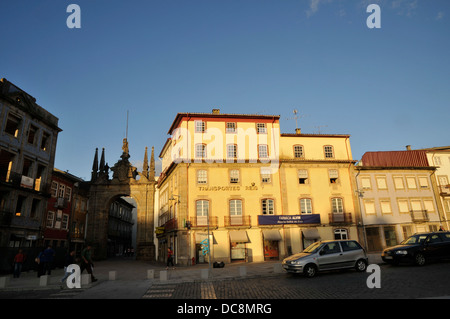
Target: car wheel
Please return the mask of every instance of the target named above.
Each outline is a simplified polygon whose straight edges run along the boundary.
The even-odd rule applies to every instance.
[[[305,273],[306,277],[311,278],[315,276],[317,272],[317,270],[316,266],[312,265],[306,265],[304,269],[304,275]]]
[[[421,253],[417,253],[415,257],[415,264],[419,266],[421,266],[425,265],[426,261],[426,260],[425,256]]]
[[[367,265],[366,261],[362,259],[361,259],[357,261],[355,267],[357,271],[362,272],[366,271]]]

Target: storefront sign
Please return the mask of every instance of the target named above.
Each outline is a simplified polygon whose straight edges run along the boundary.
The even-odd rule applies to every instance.
[[[305,215],[258,215],[258,221],[259,225],[272,225],[295,224],[320,224],[320,214],[309,214]]]

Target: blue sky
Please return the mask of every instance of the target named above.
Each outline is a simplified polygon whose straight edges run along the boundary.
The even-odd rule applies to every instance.
[[[222,113],[256,113],[280,115],[281,132],[294,132],[293,109],[300,113],[299,125],[304,133],[350,134],[353,156],[357,161],[367,151],[402,150],[408,144],[415,148],[449,145],[450,75],[450,0],[438,0],[193,0],[128,1],[120,0],[59,0],[9,1],[1,0],[0,5],[0,23],[2,31],[0,57],[0,74],[36,98],[38,103],[59,118],[59,126],[63,129],[58,138],[55,167],[89,180],[95,148],[106,148],[106,160],[111,167],[119,160],[129,111],[128,137],[131,159],[139,168],[146,145],[158,155],[167,137],[167,132],[177,112],[209,112],[214,108],[220,108]],[[73,2],[81,7],[81,29],[69,29],[66,24],[67,6]],[[369,29],[366,24],[368,4],[378,4],[381,9],[381,29]]]

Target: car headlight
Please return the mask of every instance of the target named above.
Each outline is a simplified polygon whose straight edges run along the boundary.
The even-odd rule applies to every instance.
[[[400,255],[407,255],[408,253],[408,251],[406,250],[399,250],[395,252],[395,254]]]
[[[299,265],[300,263],[301,262],[295,260],[290,262],[292,265]]]

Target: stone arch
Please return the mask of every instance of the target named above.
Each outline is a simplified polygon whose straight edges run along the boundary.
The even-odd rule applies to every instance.
[[[122,196],[130,196],[136,201],[137,207],[136,255],[136,259],[145,260],[154,260],[155,256],[155,250],[153,236],[154,222],[153,218],[154,214],[154,196],[155,188],[154,165],[154,149],[152,148],[151,162],[149,170],[146,147],[144,159],[144,168],[142,172],[138,172],[136,168],[128,161],[129,157],[127,143],[124,138],[123,153],[120,160],[111,168],[113,175],[112,179],[109,178],[109,169],[108,165],[104,163],[104,148],[99,168],[97,161],[97,149],[95,154],[92,176],[90,184],[87,240],[94,248],[94,254],[96,259],[105,259],[107,255],[107,240],[109,208],[112,202],[116,199]]]

